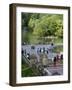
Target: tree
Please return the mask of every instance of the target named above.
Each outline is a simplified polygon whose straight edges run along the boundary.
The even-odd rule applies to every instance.
[[[41,37],[54,36],[59,38],[63,38],[63,15],[57,14],[46,14],[32,13],[22,13],[22,29],[23,31],[22,32],[26,30],[27,32],[28,33],[24,32],[26,34],[21,35],[23,36],[23,40],[33,43],[31,42],[37,42],[35,41],[39,42],[39,38]]]
[[[57,27],[56,28],[57,30],[55,34],[57,36],[60,38],[63,38],[63,22],[61,20],[57,20]]]

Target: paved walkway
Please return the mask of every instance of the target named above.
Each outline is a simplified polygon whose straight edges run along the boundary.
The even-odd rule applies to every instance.
[[[47,67],[47,68],[49,71],[50,72],[53,74],[54,73],[60,73],[58,74],[63,75],[63,66],[55,66],[57,67],[51,66],[53,67]]]

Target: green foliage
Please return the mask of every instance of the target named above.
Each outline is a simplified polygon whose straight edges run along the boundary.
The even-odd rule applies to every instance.
[[[33,14],[29,13],[22,13],[22,34],[24,32],[25,34],[22,35],[22,39],[23,37],[22,41],[25,41],[26,43],[26,41],[30,43],[35,42],[39,42],[39,40],[37,40],[41,37],[43,37],[54,36],[59,38],[63,38],[63,15],[57,14],[46,14],[32,13]],[[25,31],[27,32],[26,34]]]
[[[22,14],[21,18],[22,16],[22,27],[27,26],[28,26],[28,22],[31,16],[31,14],[23,13]]]
[[[63,22],[60,20],[57,21],[57,26],[56,28],[57,32],[56,30],[55,35],[61,38],[63,38]]]
[[[38,70],[35,66],[34,64],[32,67],[29,67],[29,65],[23,61],[21,68],[21,76],[24,77],[26,77],[37,76],[41,75],[40,74]]]
[[[29,69],[22,71],[22,77],[24,77],[33,76],[33,72],[29,67]]]
[[[63,52],[63,46],[59,46],[55,47],[52,51],[56,53]]]

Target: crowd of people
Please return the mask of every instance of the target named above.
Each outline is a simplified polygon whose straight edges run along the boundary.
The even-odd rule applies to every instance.
[[[38,47],[36,51],[38,55],[39,54],[42,53],[47,54],[52,51],[52,48],[50,48],[40,47],[39,49]],[[63,54],[59,53],[57,55],[52,58],[54,63],[54,66],[56,66],[56,64],[59,60],[63,60]],[[25,55],[30,61],[30,56],[31,56],[29,52],[27,52],[25,48],[24,51],[22,48],[22,55]],[[35,50],[35,47],[33,46],[32,45],[31,49]],[[53,42],[52,44],[51,42],[51,46],[54,46]]]
[[[60,62],[58,61],[63,60],[63,54],[57,54],[57,56],[55,56],[53,62],[54,60],[54,66],[56,66],[57,62]]]

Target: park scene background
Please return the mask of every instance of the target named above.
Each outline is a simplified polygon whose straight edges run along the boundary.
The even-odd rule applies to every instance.
[[[22,12],[21,15],[21,32],[22,36],[21,38],[22,44],[21,42],[22,48],[21,46],[22,54],[21,52],[22,56],[21,63],[22,64],[21,67],[21,73],[22,77],[44,76],[50,76],[59,75],[63,75],[63,15],[61,14],[51,14],[35,13],[26,13]]]

